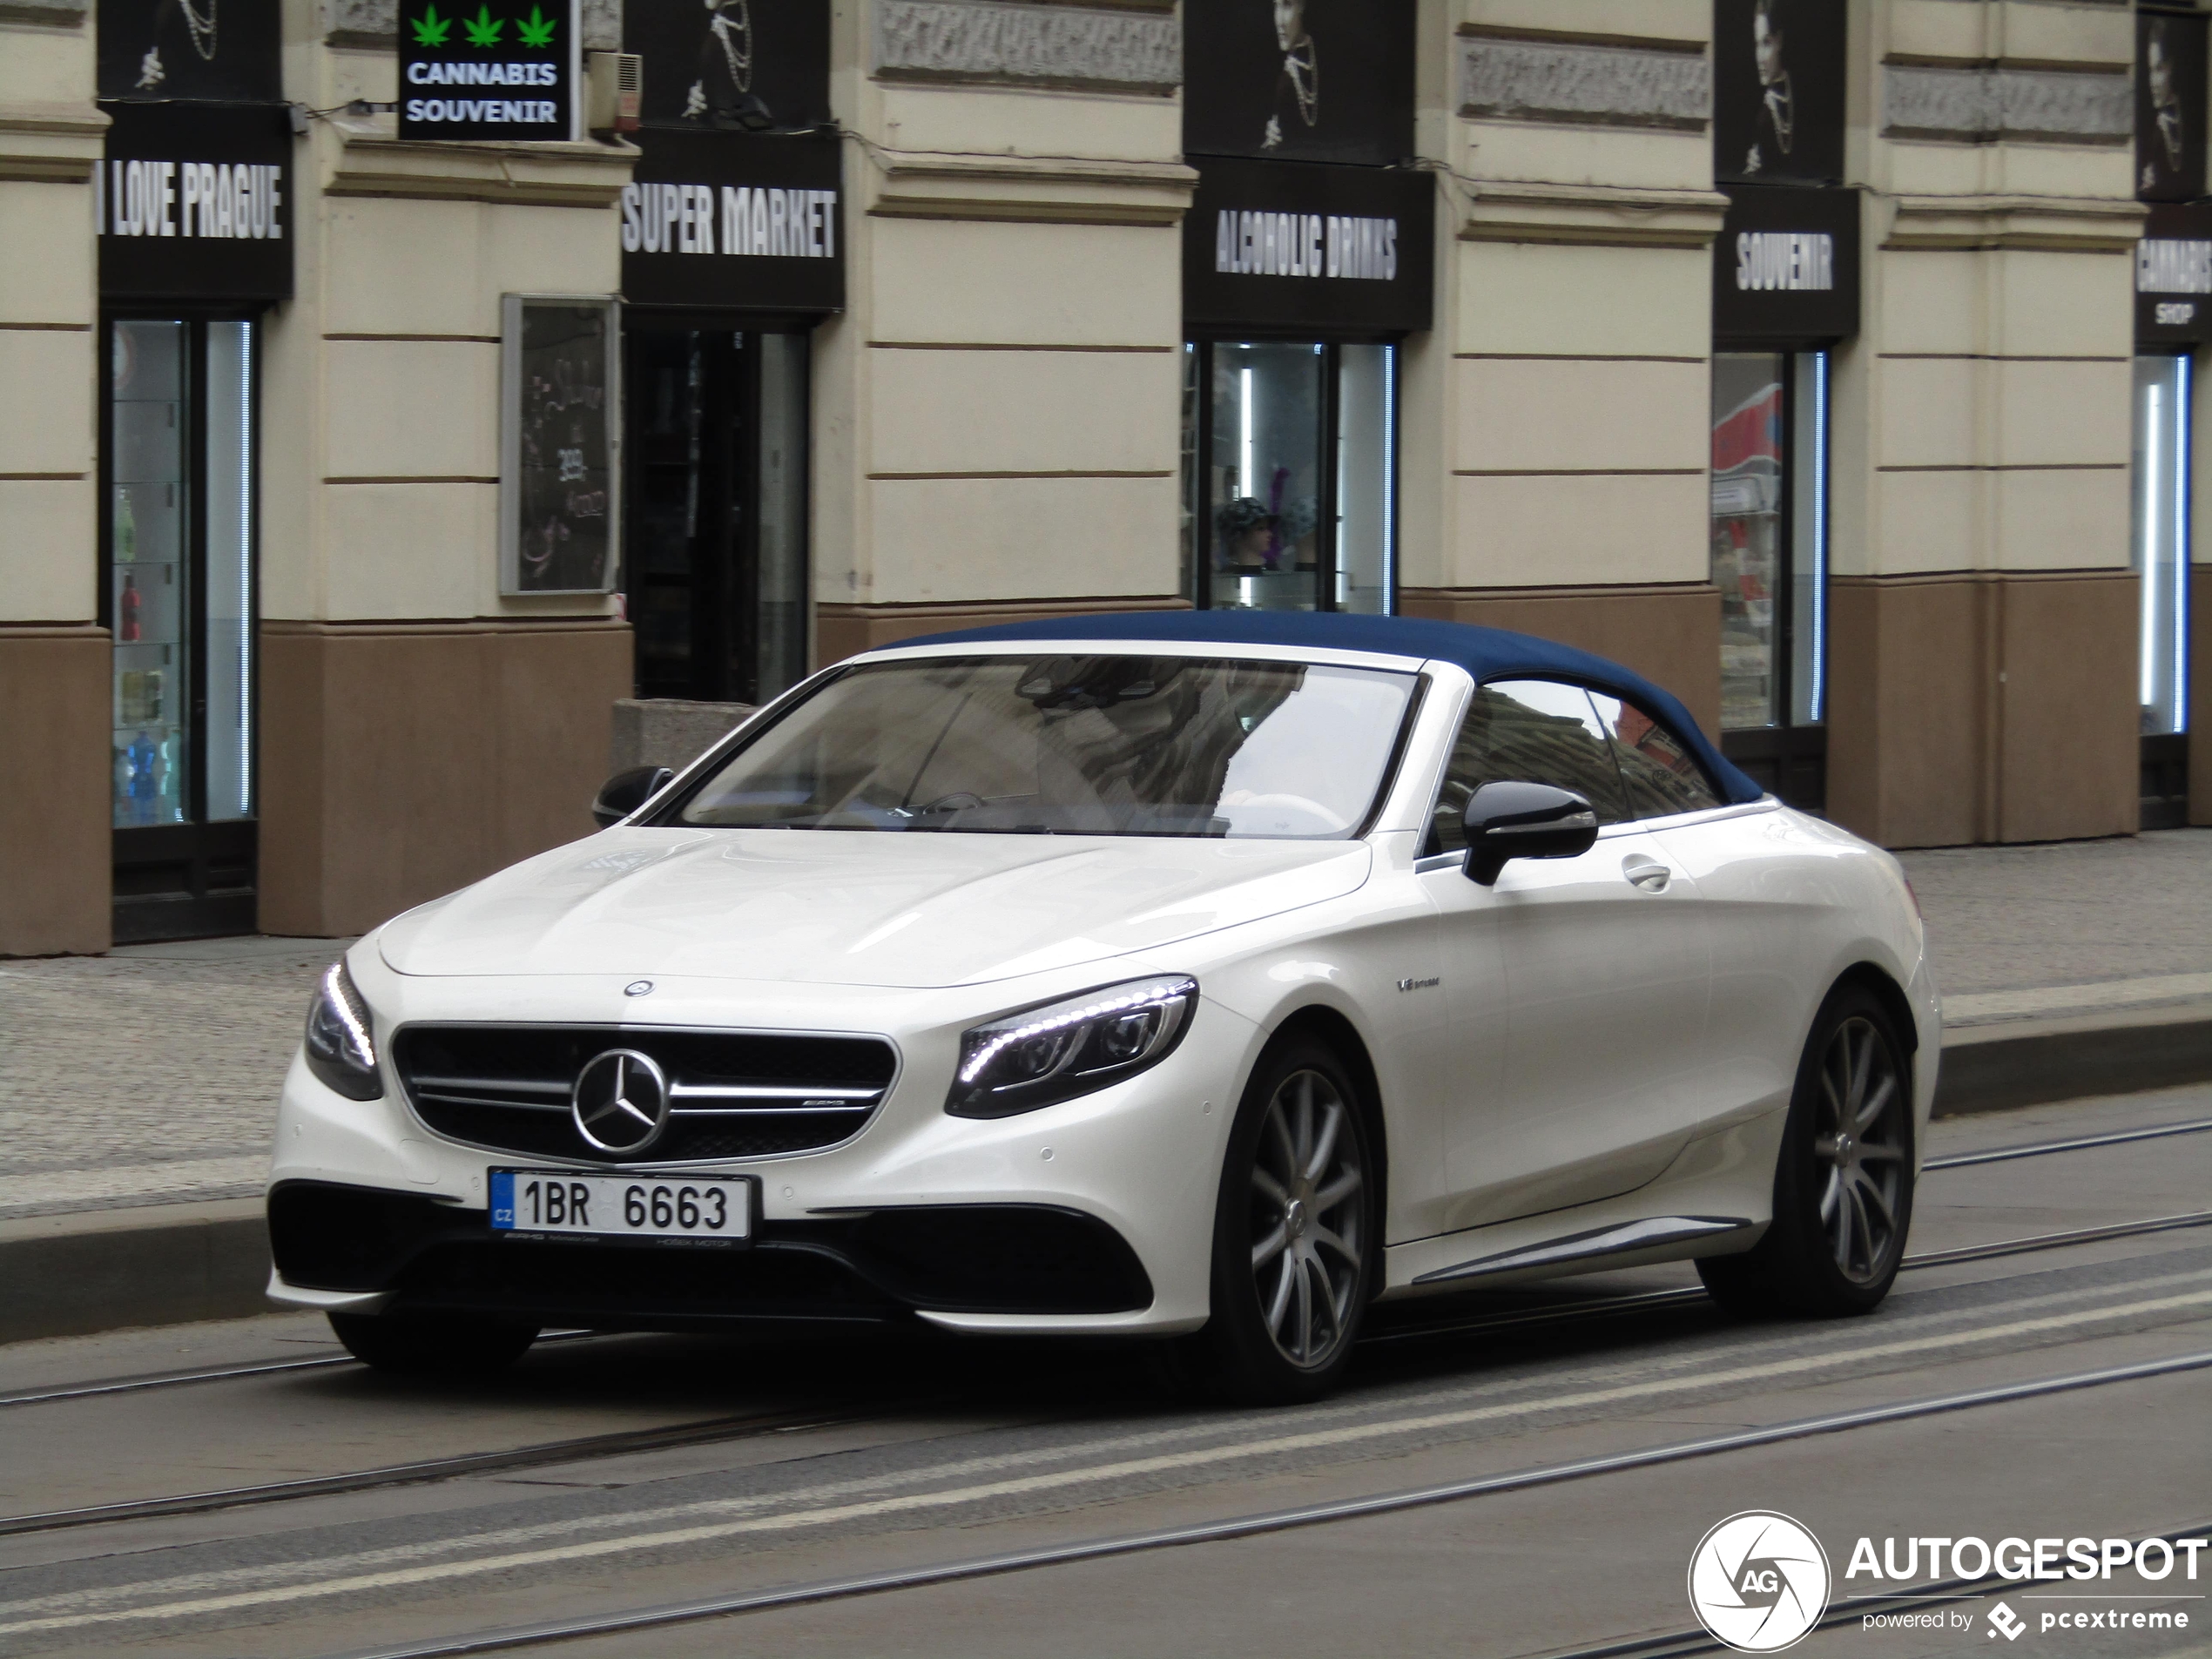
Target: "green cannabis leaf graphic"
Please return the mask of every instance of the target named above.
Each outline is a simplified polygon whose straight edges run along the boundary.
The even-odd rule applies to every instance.
[[[542,48],[550,44],[556,27],[556,20],[543,18],[539,7],[534,4],[529,18],[517,21],[521,44],[525,47]]]
[[[463,26],[469,44],[478,47],[489,47],[498,44],[504,24],[504,19],[494,19],[489,14],[488,5],[480,5],[479,14],[475,20],[463,19]]]
[[[442,46],[447,43],[451,25],[451,20],[439,18],[433,5],[427,7],[423,17],[412,24],[417,44],[428,46]]]

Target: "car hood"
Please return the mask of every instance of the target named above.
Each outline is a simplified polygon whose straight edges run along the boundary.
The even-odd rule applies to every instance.
[[[377,944],[388,966],[408,975],[658,974],[918,988],[993,981],[1137,952],[1352,893],[1366,880],[1372,856],[1365,843],[968,834],[622,828],[543,854],[387,924]]]

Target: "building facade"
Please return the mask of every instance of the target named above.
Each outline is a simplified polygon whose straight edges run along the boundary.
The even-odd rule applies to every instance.
[[[644,68],[638,120],[560,137],[440,138],[413,96],[445,41],[408,0],[0,0],[0,751],[17,785],[0,804],[0,953],[98,950],[119,941],[233,930],[341,934],[584,831],[617,698],[753,704],[860,648],[952,625],[1109,610],[1248,605],[1412,613],[1524,628],[1613,655],[1669,685],[1776,792],[1890,846],[2031,841],[2212,820],[2205,674],[2191,672],[2212,596],[2193,479],[2212,293],[2205,15],[2161,0],[594,0],[564,20],[578,51],[634,52]]]

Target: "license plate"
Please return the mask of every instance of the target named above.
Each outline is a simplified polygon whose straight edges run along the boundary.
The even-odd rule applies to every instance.
[[[647,1178],[543,1170],[495,1170],[490,1172],[490,1227],[494,1231],[520,1233],[723,1243],[748,1242],[753,1231],[757,1185],[750,1177],[679,1177]]]

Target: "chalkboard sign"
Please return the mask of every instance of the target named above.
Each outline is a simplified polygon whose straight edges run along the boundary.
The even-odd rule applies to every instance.
[[[615,479],[610,421],[615,405],[614,304],[606,298],[510,295],[503,298],[502,523],[502,593],[510,594],[609,591],[615,566]]]

